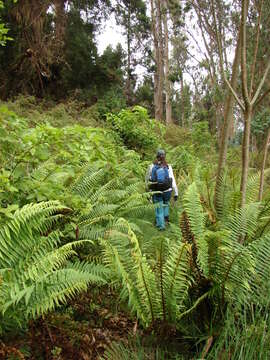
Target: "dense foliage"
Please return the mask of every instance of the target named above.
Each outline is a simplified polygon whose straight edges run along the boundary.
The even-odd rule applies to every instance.
[[[242,0],[238,2],[219,0],[204,1],[146,0],[8,0],[0,2],[0,261],[0,358],[33,360],[114,359],[266,359],[270,357],[269,334],[270,246],[269,145],[270,141],[269,78],[270,69],[268,40],[270,7],[266,1]],[[155,212],[162,212],[150,191],[146,172],[155,159],[158,149],[165,149],[167,162],[172,165],[179,193],[171,198],[165,230],[155,227]],[[100,37],[114,15],[123,43],[101,48]]]
[[[269,271],[269,207],[267,198],[262,204],[256,202],[259,180],[259,176],[256,172],[249,178],[246,208],[240,209],[239,173],[237,167],[238,150],[234,148],[229,160],[231,165],[224,174],[217,200],[218,208],[214,206],[214,168],[209,161],[216,161],[214,151],[215,144],[203,122],[194,127],[192,132],[183,132],[176,128],[168,128],[150,119],[145,109],[138,107],[107,115],[106,128],[85,126],[89,122],[95,124],[92,113],[79,113],[76,103],[69,106],[69,116],[66,107],[49,108],[46,112],[31,99],[1,105],[1,240],[0,260],[1,270],[1,331],[4,336],[10,335],[18,327],[29,332],[28,321],[66,304],[89,286],[109,286],[117,295],[114,301],[138,322],[139,332],[151,332],[164,340],[159,351],[153,337],[151,341],[153,350],[170,358],[176,350],[172,350],[183,337],[189,336],[192,343],[198,343],[195,351],[190,344],[185,352],[209,353],[209,360],[221,352],[232,351],[230,343],[240,325],[239,312],[245,319],[246,327],[258,326],[258,330],[249,339],[266,352],[267,337],[259,340],[259,334],[267,323],[265,312],[268,307]],[[170,227],[163,236],[153,227],[154,206],[144,186],[144,174],[156,148],[164,145],[174,169],[181,196],[180,204],[172,206]],[[129,352],[149,355],[143,341],[133,344],[131,339],[130,348],[120,344],[108,347],[105,353],[108,358],[124,358]],[[249,352],[250,341],[242,340],[245,329],[238,331],[240,351]],[[70,121],[77,116],[84,125],[64,125],[70,115]],[[253,326],[249,315],[255,310]],[[19,117],[11,108],[25,114]],[[172,144],[165,143],[168,135]],[[233,356],[239,351],[237,346]],[[207,341],[204,349],[205,336]]]

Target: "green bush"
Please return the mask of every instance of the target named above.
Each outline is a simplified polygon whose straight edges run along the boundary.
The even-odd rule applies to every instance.
[[[99,168],[118,161],[118,157],[123,152],[115,140],[114,133],[100,128],[83,127],[79,125],[57,128],[47,124],[41,124],[30,129],[27,121],[19,117],[2,105],[0,109],[0,130],[1,134],[0,141],[1,152],[0,157],[1,164],[0,169],[0,183],[1,187],[0,198],[0,214],[8,215],[12,209],[8,206],[15,204],[21,206],[31,201],[61,200],[66,202],[69,198],[66,193],[66,188],[81,170],[81,165],[90,162],[95,163]]]
[[[147,110],[140,106],[136,106],[132,109],[128,109],[122,110],[118,115],[110,114],[107,115],[107,123],[118,133],[119,133],[124,142],[127,147],[142,151],[152,150],[157,148],[159,144],[159,139],[163,138],[164,134],[165,128],[162,124],[154,120],[150,119],[148,115]]]
[[[194,145],[195,149],[199,151],[205,152],[210,151],[214,144],[213,139],[213,138],[209,131],[209,126],[207,121],[200,121],[202,122],[193,123],[192,127],[191,138]]]
[[[170,144],[172,146],[186,145],[190,145],[191,143],[191,131],[188,129],[174,125],[170,125],[166,127],[166,131],[164,139],[165,139],[166,143]]]

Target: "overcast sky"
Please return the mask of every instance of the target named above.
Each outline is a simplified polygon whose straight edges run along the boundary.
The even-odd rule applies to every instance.
[[[114,48],[114,50],[119,42],[125,51],[127,51],[126,37],[123,34],[123,28],[120,26],[116,24],[115,17],[113,13],[109,20],[103,23],[101,33],[96,36],[97,42],[98,52],[100,56],[103,53],[107,46],[111,45]],[[144,67],[140,65],[137,65],[135,71],[138,77],[139,82],[143,80],[143,76],[146,72]]]
[[[103,25],[103,29],[101,33],[96,37],[97,39],[98,51],[100,55],[101,55],[108,45],[113,45],[111,46],[115,49],[117,44],[120,43],[125,50],[125,41],[124,37],[121,33],[121,29],[116,23],[115,18],[113,13],[109,21],[106,21]]]

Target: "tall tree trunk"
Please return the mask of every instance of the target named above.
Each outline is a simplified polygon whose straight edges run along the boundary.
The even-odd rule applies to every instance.
[[[250,135],[251,118],[252,114],[252,107],[248,106],[244,113],[244,130],[242,148],[242,165],[241,184],[240,188],[241,194],[241,207],[243,208],[246,202],[246,192],[248,175],[249,161],[249,157]]]
[[[181,126],[184,127],[185,125],[185,121],[184,104],[184,87],[183,74],[181,74],[180,83],[181,102]]]
[[[132,100],[131,79],[131,26],[130,22],[131,12],[130,6],[129,4],[128,13],[128,20],[127,39],[127,75],[126,88],[127,104],[130,106],[132,104]]]
[[[55,38],[59,45],[59,48],[61,48],[61,52],[64,45],[64,38],[66,26],[66,19],[65,4],[66,0],[54,0],[53,3],[54,3],[55,11]]]
[[[155,64],[154,81],[154,97],[155,117],[156,119],[161,120],[163,116],[163,101],[160,107],[160,81],[161,83],[160,74],[160,64],[162,60],[160,58],[161,54],[160,49],[160,44],[158,30],[159,26],[158,24],[159,22],[157,13],[157,0],[151,0],[151,13],[152,27],[152,31],[154,47],[154,60]]]
[[[228,142],[232,121],[233,123],[233,111],[235,103],[234,97],[231,91],[229,91],[227,97],[224,114],[224,120],[222,130],[220,146],[219,155],[218,167],[215,187],[215,191],[214,200],[216,210],[218,205],[217,202],[217,194],[219,193],[222,183],[222,179],[226,163],[228,146]],[[239,32],[232,70],[231,83],[232,88],[236,91],[237,86],[237,82],[239,73],[239,69],[241,54],[241,36],[240,32]]]
[[[157,30],[158,48],[158,52],[159,54],[157,58],[157,70],[158,74],[157,95],[157,102],[156,117],[159,121],[163,119],[163,98],[164,76],[164,66],[163,57],[164,53],[163,48],[163,38],[162,19],[161,4],[161,0],[156,0],[157,18],[156,16],[157,22]]]
[[[247,52],[246,45],[247,47],[246,34],[246,22],[249,4],[249,0],[242,0],[242,5],[241,28],[241,74],[242,90],[242,94],[244,102],[244,107],[243,111],[244,117],[244,130],[242,148],[242,165],[241,184],[240,188],[241,194],[241,207],[244,208],[246,201],[246,191],[248,174],[249,164],[249,156],[250,134],[250,127],[252,112],[252,108],[251,101],[249,97],[248,85],[247,70]]]
[[[166,106],[166,124],[171,124],[172,122],[172,112],[171,97],[172,93],[171,88],[171,82],[169,77],[170,73],[169,64],[169,43],[168,22],[168,7],[167,0],[163,0],[163,6],[162,10],[163,14],[164,36],[164,54],[165,76],[165,84]]]
[[[264,186],[264,173],[267,157],[268,150],[270,138],[270,129],[268,129],[268,131],[264,147],[263,158],[262,164],[261,166],[260,183],[259,193],[258,200],[261,201],[262,201],[262,198]]]

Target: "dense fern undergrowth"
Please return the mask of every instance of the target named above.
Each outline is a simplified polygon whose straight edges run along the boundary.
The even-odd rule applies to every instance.
[[[90,111],[79,112],[71,106],[46,110],[30,101],[1,104],[0,111],[1,134],[0,213],[0,310],[1,356],[8,358],[38,358],[22,339],[17,347],[9,340],[19,335],[23,340],[37,321],[41,321],[51,335],[49,321],[59,327],[55,319],[70,317],[84,293],[90,294],[91,302],[87,296],[84,303],[90,319],[101,296],[109,296],[111,310],[126,317],[132,325],[129,333],[115,341],[106,341],[94,351],[94,335],[87,348],[77,350],[80,358],[128,359],[187,359],[194,358],[217,359],[268,359],[270,355],[269,338],[270,213],[269,194],[265,194],[263,202],[257,203],[259,176],[253,169],[248,182],[247,205],[241,210],[239,188],[240,176],[236,159],[240,156],[237,148],[230,149],[229,158],[230,165],[224,174],[220,192],[217,196],[217,211],[213,206],[216,156],[215,145],[203,123],[198,123],[191,131],[175,127],[168,129],[151,119],[144,108],[123,109],[120,113],[107,115],[107,120],[97,125]],[[180,194],[178,203],[171,203],[171,223],[164,233],[154,229],[154,206],[145,188],[144,174],[159,146],[166,148],[168,160],[174,168]],[[69,359],[68,351],[50,335],[50,347],[44,358]],[[66,126],[67,113],[70,118]]]

